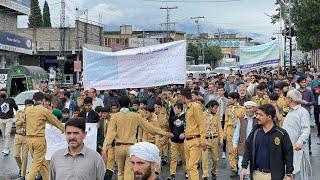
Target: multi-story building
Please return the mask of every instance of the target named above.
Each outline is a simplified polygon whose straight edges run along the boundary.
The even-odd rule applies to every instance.
[[[184,40],[185,38],[185,32],[175,31],[133,31],[131,25],[120,26],[120,31],[105,31],[104,35],[105,39],[105,45],[106,47],[110,47],[115,51],[121,50],[124,49],[140,47],[152,45],[159,44],[172,41]]]
[[[19,29],[19,31],[32,36],[35,48],[34,49],[34,53],[33,60],[37,62],[39,66],[43,67],[47,72],[50,67],[58,68],[58,62],[57,58],[61,55],[66,58],[64,71],[65,77],[65,82],[71,83],[75,82],[77,72],[76,74],[74,71],[74,62],[78,60],[81,61],[82,59],[82,48],[84,44],[88,44],[100,46],[104,45],[103,26],[99,24],[92,22],[88,22],[85,20],[79,19],[75,21],[75,27],[67,27],[62,31],[60,27],[47,28],[43,27],[37,28],[27,28]],[[60,35],[64,32],[64,43],[62,43]],[[60,48],[64,44],[63,53]]]
[[[57,56],[63,55],[66,59],[64,72],[66,82],[75,82],[76,74],[74,71],[74,61],[82,59],[82,48],[84,44],[88,44],[100,46],[104,45],[103,27],[101,24],[82,19],[76,19],[74,27],[64,27],[62,32],[60,27],[46,28],[42,27],[38,28],[17,28],[17,20],[19,15],[30,15],[30,0],[0,0],[0,68],[10,68],[16,65],[31,65],[40,66],[48,71],[50,67],[58,68]],[[64,43],[61,43],[61,34],[63,31],[65,35]],[[64,44],[63,52],[61,52],[61,46]]]
[[[17,19],[19,15],[28,15],[30,12],[30,0],[0,0],[0,68],[9,68],[20,63],[22,61],[33,55],[33,44],[32,37],[18,31],[17,24]]]

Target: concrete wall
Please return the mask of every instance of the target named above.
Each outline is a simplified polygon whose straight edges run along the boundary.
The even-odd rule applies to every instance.
[[[9,32],[14,33],[17,31],[17,16],[15,15],[13,15],[6,13],[0,11],[0,31],[5,31]]]
[[[102,27],[86,23],[80,21],[76,21],[76,27],[65,28],[65,51],[76,51],[81,50],[82,44],[103,45],[104,43],[103,31]],[[60,28],[38,28],[34,29],[28,28],[18,29],[19,33],[24,35],[33,39],[34,45],[36,52],[59,52],[60,48]]]
[[[76,21],[76,36],[79,42],[79,44],[80,48],[81,48],[83,44],[89,44],[102,46],[104,45],[104,41],[103,28],[99,26],[91,24],[86,23],[81,21]]]

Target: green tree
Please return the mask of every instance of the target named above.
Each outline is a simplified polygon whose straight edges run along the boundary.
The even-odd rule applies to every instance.
[[[49,6],[47,2],[48,1],[45,1],[43,9],[43,27],[51,27],[51,23],[50,12]]]
[[[191,56],[192,57],[197,61],[200,55],[200,50],[199,46],[196,45],[192,43],[188,43],[187,50],[187,56]]]
[[[280,2],[284,2],[287,0],[274,0],[276,1],[275,4],[276,6],[277,4],[277,8],[275,9],[277,13],[273,15],[270,16],[271,20],[271,23],[274,24],[280,21],[280,19],[281,15],[283,19],[284,18],[286,17],[285,10],[285,5],[282,3]]]
[[[212,64],[210,65],[215,65],[217,61],[222,59],[223,58],[223,54],[221,48],[218,46],[205,46],[204,49],[204,57],[205,63]]]
[[[29,25],[28,23],[29,28],[31,28],[42,27],[43,25],[43,21],[40,6],[39,8],[39,4],[38,0],[31,0],[31,5],[29,6],[31,6],[30,10],[31,10],[29,17]]]
[[[320,48],[320,20],[319,22],[320,13],[319,8],[320,10],[320,1],[318,0],[291,0],[292,4],[292,8],[291,13],[292,21],[294,25],[296,32],[297,38],[298,48],[303,51],[309,51],[313,50],[318,49]]]

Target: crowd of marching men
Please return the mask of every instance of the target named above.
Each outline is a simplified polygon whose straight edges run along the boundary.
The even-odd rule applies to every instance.
[[[130,179],[135,177],[135,172],[131,171],[126,159],[121,155],[128,153],[126,148],[133,145],[137,142],[148,142],[158,146],[161,162],[155,172],[161,175],[161,167],[168,165],[170,170],[168,179],[175,179],[177,166],[182,166],[185,170],[185,178],[198,179],[199,175],[198,168],[202,169],[202,179],[216,179],[219,160],[227,157],[230,165],[230,178],[237,178],[240,174],[241,178],[260,177],[256,172],[271,174],[289,178],[295,175],[297,171],[295,159],[292,154],[286,165],[286,171],[280,167],[275,173],[270,163],[252,161],[248,156],[248,137],[263,120],[261,113],[271,118],[282,134],[286,134],[285,129],[289,127],[286,117],[297,118],[293,113],[300,105],[307,113],[307,117],[298,121],[298,126],[309,126],[306,139],[300,138],[302,145],[308,145],[305,151],[312,155],[310,132],[310,127],[318,127],[318,137],[320,132],[319,116],[320,72],[300,66],[296,71],[287,71],[263,69],[246,73],[235,72],[227,76],[223,74],[210,77],[203,75],[196,78],[189,74],[185,85],[170,85],[147,88],[98,91],[94,88],[84,90],[79,82],[73,91],[61,90],[57,84],[53,91],[49,90],[47,81],[43,85],[44,100],[42,105],[51,111],[62,123],[66,123],[72,119],[82,119],[87,123],[97,123],[98,130],[97,141],[97,151],[103,157],[109,178],[113,174],[115,166],[117,166],[118,179]],[[20,154],[14,153],[21,172],[21,176],[26,176],[26,167],[22,165]],[[19,134],[19,118],[23,119],[25,110],[19,110],[17,116],[17,129]],[[305,148],[298,146],[296,148],[289,131],[292,147],[290,151],[298,151]],[[272,142],[276,145],[282,144],[282,138],[277,136]],[[209,158],[213,165],[209,168]],[[264,144],[255,144],[261,148]],[[26,104],[33,104],[30,99]],[[249,169],[244,173],[242,169]],[[26,134],[22,131],[20,135]],[[258,132],[256,137],[260,137]],[[250,166],[245,161],[250,162]],[[254,167],[257,163],[259,167]]]

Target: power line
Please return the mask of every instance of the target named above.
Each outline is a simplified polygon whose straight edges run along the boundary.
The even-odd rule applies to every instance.
[[[177,22],[172,22],[170,18],[170,11],[178,8],[177,6],[173,7],[168,7],[168,6],[166,7],[160,7],[161,10],[166,10],[166,14],[167,14],[166,18],[166,22],[159,24],[161,25],[165,25],[166,27],[166,41],[164,42],[169,42],[169,32],[171,25],[175,25],[176,23]]]
[[[195,22],[197,27],[197,33],[200,38],[200,19],[204,19],[206,17],[202,16],[198,16],[197,17],[193,17],[189,18],[196,21]]]
[[[197,31],[199,43],[199,45],[200,43],[202,48],[200,49],[200,53],[202,53],[202,62],[204,65],[204,44],[201,38],[200,31],[200,19],[205,19],[205,17],[203,16],[195,16],[197,17],[193,17],[189,18],[192,20],[196,20],[195,21],[197,27]]]

